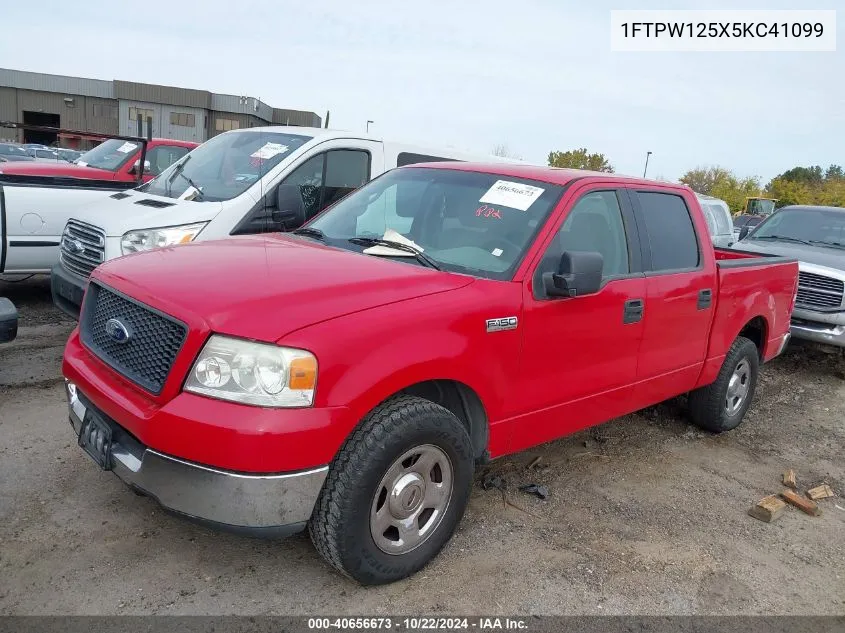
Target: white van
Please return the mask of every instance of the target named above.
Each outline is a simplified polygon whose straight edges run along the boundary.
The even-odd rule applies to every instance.
[[[519,162],[491,156],[475,156],[450,150],[434,150],[383,141],[374,137],[324,129],[280,126],[236,130],[213,137],[154,179],[138,188],[104,196],[100,201],[89,203],[68,221],[61,239],[59,261],[52,269],[52,289],[54,304],[76,318],[90,273],[100,263],[127,254],[199,240],[219,239],[234,235],[291,230],[369,180],[394,167],[417,163],[446,160],[496,162]]]
[[[732,217],[728,204],[723,200],[708,195],[700,194],[696,194],[703,211],[714,246],[720,248],[726,248],[731,246],[736,240],[734,235]]]

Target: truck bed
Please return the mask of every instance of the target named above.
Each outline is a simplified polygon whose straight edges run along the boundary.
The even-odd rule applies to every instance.
[[[738,250],[715,248],[718,276],[717,308],[711,331],[712,335],[708,357],[713,358],[725,354],[736,337],[747,324],[742,322],[744,315],[755,314],[764,322],[764,340],[758,341],[763,361],[777,355],[784,336],[789,332],[791,315],[797,290],[798,262],[793,259]]]

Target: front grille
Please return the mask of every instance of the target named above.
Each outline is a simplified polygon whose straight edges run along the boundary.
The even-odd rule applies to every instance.
[[[94,354],[122,375],[154,394],[160,393],[187,334],[187,327],[182,323],[155,310],[95,283],[91,283],[85,295],[80,331],[81,340]],[[111,320],[117,320],[129,334],[128,340],[120,342],[107,331],[106,324]]]
[[[796,307],[808,309],[835,309],[841,307],[845,290],[845,283],[841,280],[813,273],[799,271],[799,283],[796,301]]]
[[[96,226],[70,219],[66,225],[62,238],[60,248],[60,261],[67,270],[76,274],[87,278],[96,267],[104,261],[105,255],[105,232]]]

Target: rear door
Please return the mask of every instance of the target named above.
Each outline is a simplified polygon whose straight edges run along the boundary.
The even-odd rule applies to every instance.
[[[586,185],[572,197],[574,202],[545,243],[543,254],[523,292],[524,311],[519,324],[524,337],[522,363],[510,398],[509,409],[513,416],[525,416],[513,435],[512,449],[516,450],[558,437],[579,429],[617,416],[629,410],[637,369],[637,356],[643,334],[643,307],[646,296],[646,281],[642,271],[637,229],[628,199],[623,189],[604,183],[600,185]],[[543,273],[557,271],[563,251],[595,251],[603,256],[603,282],[598,294],[570,298],[552,298],[545,295],[542,280]]]
[[[715,264],[703,214],[696,213],[695,200],[676,190],[637,188],[628,190],[641,236],[642,257],[647,289],[644,332],[637,373],[638,386],[635,398],[639,406],[660,401],[691,389],[695,385],[706,354],[717,289]]]

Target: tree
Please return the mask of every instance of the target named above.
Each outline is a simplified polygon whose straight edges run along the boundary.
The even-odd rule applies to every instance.
[[[845,173],[840,165],[831,164],[828,168],[825,173],[825,180],[836,180],[845,178]]]
[[[728,204],[732,212],[739,212],[744,209],[746,198],[757,196],[760,191],[760,183],[756,177],[750,177],[740,178],[727,169],[717,166],[699,167],[684,174],[679,180],[700,194],[710,195],[723,200]]]
[[[715,186],[720,182],[732,177],[731,171],[718,166],[712,166],[710,167],[698,167],[685,173],[679,180],[690,187],[695,192],[706,195],[715,195],[713,192]]]
[[[522,156],[512,152],[507,144],[498,144],[493,147],[491,152],[493,156],[503,157],[504,158],[521,159]]]
[[[842,166],[832,164],[824,171],[820,166],[804,167],[798,166],[786,171],[772,179],[766,187],[767,194],[778,199],[778,206],[793,205],[797,204],[838,206],[845,207],[845,176]]]
[[[563,152],[557,151],[550,152],[548,158],[548,165],[552,167],[567,168],[613,173],[614,169],[605,156],[600,153],[588,153],[587,148],[582,148]]]

